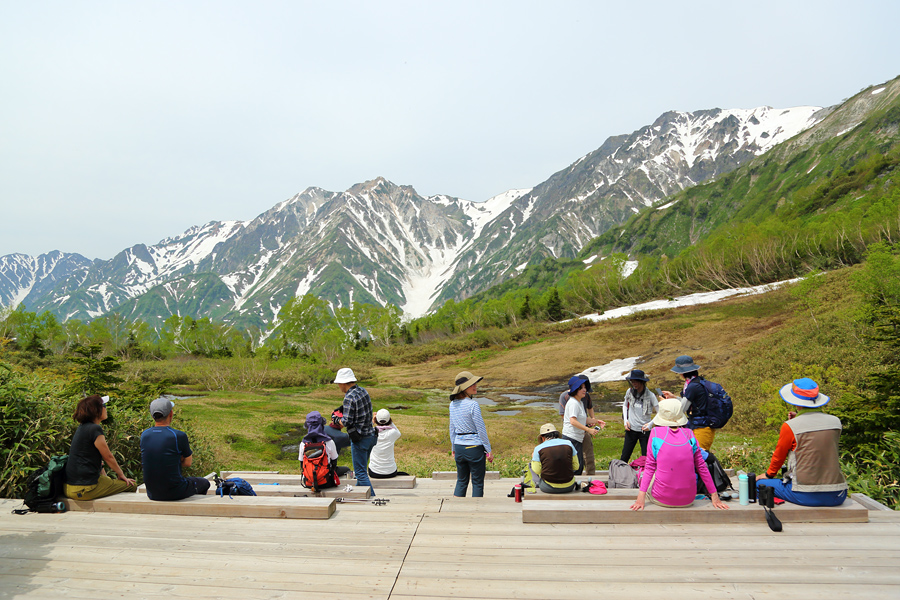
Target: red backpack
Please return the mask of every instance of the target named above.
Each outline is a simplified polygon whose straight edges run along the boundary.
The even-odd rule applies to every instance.
[[[340,482],[327,455],[325,442],[309,442],[304,445],[302,465],[302,473],[301,484],[315,492],[325,488],[330,488],[338,486]]]

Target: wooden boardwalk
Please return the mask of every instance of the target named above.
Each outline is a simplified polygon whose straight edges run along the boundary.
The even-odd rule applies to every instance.
[[[391,499],[386,505],[340,504],[330,520],[298,520],[176,516],[78,512],[16,516],[9,512],[20,503],[0,499],[0,598],[139,598],[362,599],[539,599],[580,600],[593,597],[691,599],[705,598],[900,599],[900,512],[871,511],[869,523],[786,523],[783,533],[771,533],[764,524],[596,525],[522,523],[522,506],[506,497],[514,480],[487,481],[485,499],[452,499],[453,481],[418,480],[416,489],[378,490],[377,496]]]

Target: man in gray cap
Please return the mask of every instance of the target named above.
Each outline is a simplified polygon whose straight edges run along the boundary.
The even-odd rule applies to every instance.
[[[210,487],[209,479],[194,477],[183,477],[182,468],[190,467],[192,463],[192,451],[185,433],[170,426],[174,416],[174,402],[166,398],[158,398],[150,403],[150,413],[155,422],[154,426],[142,432],[140,442],[143,475],[148,497],[152,500],[179,500],[196,494],[205,495]]]

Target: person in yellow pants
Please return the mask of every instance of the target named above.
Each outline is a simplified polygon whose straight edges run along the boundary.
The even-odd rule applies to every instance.
[[[91,500],[126,491],[134,492],[136,488],[135,480],[125,476],[108,446],[100,423],[108,417],[106,406],[109,396],[90,395],[78,402],[73,418],[80,424],[73,437],[66,466],[66,474],[65,497],[77,500]],[[116,475],[118,479],[114,480],[107,476],[102,466],[104,462]]]

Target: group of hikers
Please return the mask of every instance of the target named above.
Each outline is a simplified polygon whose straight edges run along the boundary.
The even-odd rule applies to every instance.
[[[642,510],[647,501],[666,507],[689,507],[697,496],[697,476],[703,482],[716,509],[728,509],[716,491],[705,459],[714,441],[716,429],[709,386],[690,356],[678,356],[672,369],[684,382],[679,394],[657,389],[659,397],[648,389],[649,376],[637,368],[624,377],[628,385],[621,410],[625,433],[620,461],[628,462],[638,444],[644,463],[633,510]],[[780,388],[779,395],[791,407],[764,477],[757,478],[756,486],[769,486],[777,499],[808,506],[836,506],[845,502],[848,487],[840,469],[838,447],[842,425],[839,419],[821,411],[830,400],[812,379],[801,378]],[[339,475],[350,471],[336,466],[341,448],[350,447],[355,483],[375,493],[373,480],[400,476],[394,456],[394,445],[401,435],[387,408],[374,413],[371,398],[350,368],[339,368],[334,381],[345,398],[328,423],[318,410],[306,414],[306,433],[299,448],[304,484],[315,489],[339,486]],[[580,487],[575,476],[595,474],[593,439],[607,424],[594,416],[589,377],[579,374],[572,377],[560,398],[561,432],[550,422],[539,427],[539,443],[531,455],[530,469],[540,490],[551,494],[569,493]],[[125,476],[107,444],[100,423],[107,418],[107,397],[92,395],[79,401],[74,417],[80,424],[73,437],[66,469],[66,497],[88,500],[135,489],[135,481]],[[154,426],[142,432],[140,443],[143,473],[148,497],[153,500],[175,500],[209,491],[208,479],[182,476],[182,469],[191,466],[192,454],[186,434],[171,427],[175,406],[171,399],[159,398],[149,404]],[[454,496],[465,497],[471,480],[473,498],[483,496],[486,466],[494,457],[476,393],[483,378],[464,370],[455,377],[449,405],[449,438],[458,473]],[[101,464],[105,463],[118,477],[114,480],[107,476]]]

